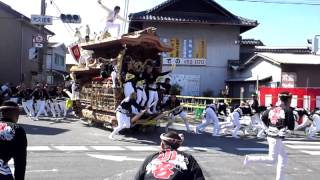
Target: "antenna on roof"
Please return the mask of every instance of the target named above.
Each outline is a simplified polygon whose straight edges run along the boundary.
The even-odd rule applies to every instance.
[[[309,44],[313,45],[311,46],[311,50],[312,54],[316,54],[314,55],[320,54],[320,52],[318,52],[319,50],[319,41],[318,37],[320,37],[320,35],[315,35],[312,41],[312,39],[307,39],[308,44]]]

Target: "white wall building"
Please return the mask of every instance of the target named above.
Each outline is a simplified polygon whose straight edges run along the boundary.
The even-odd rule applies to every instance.
[[[163,42],[168,44],[175,49],[171,52],[163,55],[163,71],[170,69],[172,66],[176,67],[171,75],[173,83],[179,83],[183,88],[182,95],[190,95],[201,96],[203,92],[209,90],[213,91],[214,95],[219,96],[220,90],[224,88],[225,82],[228,78],[228,60],[239,60],[239,47],[240,34],[259,25],[256,21],[245,19],[234,15],[212,0],[168,0],[152,9],[146,11],[135,13],[130,15],[130,22],[129,31],[132,31],[152,26],[157,28],[157,33]]]
[[[63,75],[67,74],[66,67],[66,54],[68,54],[68,50],[64,44],[62,43],[49,43],[48,46],[46,60],[47,79],[47,83],[50,84],[59,84],[63,82]]]

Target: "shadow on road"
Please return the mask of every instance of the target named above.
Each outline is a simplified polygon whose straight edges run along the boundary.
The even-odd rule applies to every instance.
[[[34,125],[24,124],[18,124],[20,125],[24,128],[27,134],[38,135],[55,135],[67,132],[70,131],[67,129],[58,128],[48,127]]]
[[[184,134],[185,140],[182,146],[191,147],[195,148],[195,151],[202,152],[201,148],[212,148],[216,150],[216,151],[220,151],[225,153],[237,155],[241,155],[257,153],[268,153],[265,151],[240,151],[236,148],[265,148],[269,147],[265,143],[265,139],[257,139],[254,137],[247,136],[243,136],[239,139],[232,138],[231,136],[212,137],[211,134],[207,133],[200,134],[188,133],[185,131],[179,130],[175,130],[176,132]],[[122,141],[134,143],[138,144],[155,145],[160,145],[160,135],[164,132],[164,128],[158,128],[147,132],[143,132],[128,130],[121,132],[129,140],[122,140]]]

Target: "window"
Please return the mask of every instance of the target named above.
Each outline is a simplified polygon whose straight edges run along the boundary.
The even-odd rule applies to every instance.
[[[65,64],[65,62],[64,57],[58,54],[55,54],[54,64],[60,66],[64,66]]]

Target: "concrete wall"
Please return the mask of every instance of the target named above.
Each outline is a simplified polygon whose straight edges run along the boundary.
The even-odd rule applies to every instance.
[[[284,72],[295,72],[297,76],[297,80],[296,85],[298,87],[320,87],[320,65],[300,65],[291,64],[287,65],[282,65],[283,71]]]
[[[157,27],[157,33],[160,37],[167,38],[190,39],[196,40],[197,39],[205,39],[207,42],[207,61],[206,66],[197,66],[183,65],[177,66],[174,72],[176,74],[200,75],[200,95],[202,95],[202,92],[208,89],[213,90],[215,95],[218,95],[221,89],[224,87],[225,81],[227,78],[227,60],[239,60],[239,45],[235,44],[235,42],[238,38],[240,32],[239,27],[229,26],[220,26],[185,24],[160,24],[145,24],[144,28],[150,26]],[[169,66],[164,66],[164,70],[169,69]]]
[[[258,79],[267,77],[272,76],[272,82],[281,82],[281,73],[282,71],[280,66],[272,63],[261,58],[260,58],[256,60],[254,64],[251,65],[244,70],[239,73],[238,76],[239,77],[247,77],[245,78],[252,77],[257,77],[258,74],[260,78]],[[237,78],[237,76],[234,77]]]
[[[64,49],[60,47],[55,47],[57,48],[51,48],[49,49],[47,54],[49,54],[46,57],[47,62],[46,65],[47,70],[50,70],[51,68],[55,70],[66,71],[66,54],[65,49]],[[63,57],[64,59],[64,65],[57,64],[55,63],[55,59],[56,55],[59,55]],[[52,61],[52,66],[51,64]]]
[[[15,84],[19,82],[20,80],[20,65],[21,53],[20,49],[21,45],[21,25],[18,21],[17,22],[13,16],[0,9],[0,26],[1,24],[0,33],[0,64],[1,62],[0,69],[0,82],[10,82]]]
[[[35,29],[16,18],[12,15],[0,9],[0,22],[1,26],[0,31],[0,82],[9,82],[15,85],[19,84],[23,80],[28,86],[31,82],[31,71],[37,71],[37,62],[28,60],[28,51],[32,46],[32,35],[37,33]]]

